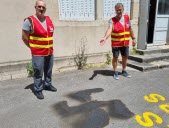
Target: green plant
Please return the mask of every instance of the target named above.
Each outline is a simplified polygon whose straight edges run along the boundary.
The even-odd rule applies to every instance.
[[[97,65],[99,64],[95,65],[97,64],[86,64],[85,69],[90,69],[103,68],[107,66],[107,64],[106,63],[102,63],[102,64]]]
[[[135,55],[140,53],[139,52],[138,53],[135,47],[133,47],[131,53],[131,54]]]
[[[30,61],[28,64],[27,62],[26,68],[28,73],[28,77],[33,77],[34,73],[33,66],[32,68],[32,63]]]
[[[87,40],[82,39],[81,42],[80,48],[78,50],[78,54],[77,52],[74,58],[74,61],[78,69],[79,70],[84,69],[85,65],[86,67],[87,60],[87,56],[85,55],[86,49],[86,42]]]
[[[105,64],[110,65],[111,63],[111,58],[110,53],[107,53],[106,56],[106,60]]]

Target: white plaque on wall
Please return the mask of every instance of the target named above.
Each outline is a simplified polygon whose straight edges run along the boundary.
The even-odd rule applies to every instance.
[[[59,19],[61,20],[78,21],[90,21],[95,20],[95,0],[59,0]]]
[[[104,18],[105,20],[110,19],[110,18],[115,16],[116,15],[115,10],[115,4],[118,3],[122,3],[124,6],[124,14],[128,14],[130,17],[130,10],[131,4],[131,0],[104,0],[103,6],[104,4]]]

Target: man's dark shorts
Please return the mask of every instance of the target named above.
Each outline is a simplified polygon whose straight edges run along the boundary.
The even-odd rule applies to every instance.
[[[129,47],[112,47],[112,52],[114,57],[118,57],[119,56],[119,52],[120,52],[122,56],[129,56]]]

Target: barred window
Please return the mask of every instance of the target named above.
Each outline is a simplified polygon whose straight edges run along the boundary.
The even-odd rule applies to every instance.
[[[104,0],[104,4],[103,2],[104,8],[104,16],[103,16],[105,20],[109,19],[114,16],[116,15],[115,8],[116,3],[122,3],[124,7],[124,14],[128,14],[130,17],[130,12],[131,0]]]
[[[95,20],[95,0],[59,0],[59,20],[76,21],[90,21]]]

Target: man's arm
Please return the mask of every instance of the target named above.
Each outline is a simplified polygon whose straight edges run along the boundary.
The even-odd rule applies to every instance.
[[[136,44],[136,39],[134,35],[133,29],[130,27],[130,36],[132,39],[132,46],[135,46]]]
[[[24,22],[22,28],[22,39],[26,46],[30,47],[29,44],[29,36],[32,31],[32,22],[28,17]]]
[[[104,44],[106,40],[110,35],[112,31],[113,27],[114,26],[110,25],[109,26],[103,38],[101,38],[100,43],[101,46],[104,45]]]
[[[30,32],[25,30],[22,30],[22,39],[26,46],[29,47],[30,47],[29,44],[29,36]]]

